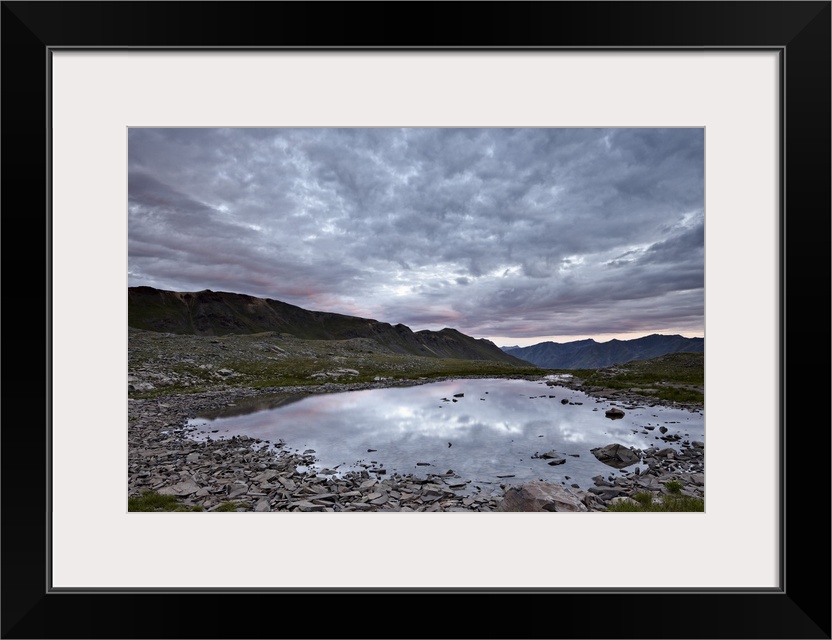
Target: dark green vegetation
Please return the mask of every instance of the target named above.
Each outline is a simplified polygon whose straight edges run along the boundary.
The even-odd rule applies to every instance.
[[[544,342],[526,347],[503,347],[505,352],[528,361],[540,367],[559,369],[586,369],[606,367],[621,363],[658,357],[666,354],[683,352],[704,353],[704,338],[687,338],[680,335],[667,335],[653,334],[641,338],[630,340],[612,340],[600,343],[590,339],[564,343]]]
[[[224,292],[203,291],[197,292],[176,292],[159,290],[149,287],[130,287],[128,291],[128,325],[133,328],[174,334],[206,336],[247,335],[266,332],[284,333],[305,340],[346,340],[358,338],[370,339],[393,353],[430,358],[448,358],[496,361],[522,367],[534,366],[529,363],[509,355],[488,340],[475,339],[449,327],[438,331],[414,331],[402,324],[393,325],[375,320],[333,313],[306,310],[280,301]]]
[[[540,375],[540,370],[534,367],[516,367],[499,362],[475,360],[421,358],[395,355],[375,356],[371,362],[363,360],[359,374],[339,377],[340,382],[372,382],[379,378],[394,380],[427,379],[460,376],[482,375],[486,376],[517,375]],[[321,370],[321,361],[300,358],[280,363],[255,363],[243,361],[230,362],[230,366],[250,380],[249,386],[257,388],[318,384],[335,381],[331,378],[320,378],[310,380],[310,376]],[[348,360],[342,367],[351,368]]]
[[[634,361],[605,368],[569,371],[561,370],[560,372],[571,373],[581,379],[584,387],[595,387],[618,390],[628,390],[667,401],[685,403],[704,403],[704,353],[674,353],[647,360]]]
[[[164,495],[151,491],[145,491],[140,496],[128,498],[128,512],[184,512],[203,511],[202,506],[191,506],[182,504],[176,496],[168,495]]]
[[[154,491],[143,491],[139,497],[128,497],[128,512],[200,512],[204,510],[202,506],[184,504],[177,496],[160,494]],[[235,512],[239,509],[251,510],[250,505],[237,501],[226,501],[217,506],[213,511],[222,512]]]

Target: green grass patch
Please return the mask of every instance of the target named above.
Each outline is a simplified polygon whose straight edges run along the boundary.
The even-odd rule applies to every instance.
[[[226,384],[251,386],[257,388],[281,386],[313,386],[331,382],[347,383],[354,382],[373,382],[377,377],[397,380],[423,378],[427,379],[452,376],[489,375],[497,376],[510,375],[540,375],[542,371],[534,366],[520,367],[496,361],[464,360],[380,354],[364,355],[333,360],[307,358],[287,358],[276,361],[230,361],[222,365],[244,375],[228,379]],[[336,369],[353,369],[359,371],[359,375],[342,375],[338,377],[311,377],[315,374],[332,371]]]
[[[655,500],[649,492],[641,492],[631,496],[635,503],[622,501],[610,504],[608,508],[608,512],[704,512],[704,499],[682,495],[677,492],[667,495],[663,495],[660,500]],[[674,491],[669,485],[675,481],[671,481],[665,485],[669,490]]]
[[[670,387],[665,388],[661,388],[650,394],[660,399],[668,401],[683,403],[704,403],[704,394],[696,390]]]
[[[580,379],[584,385],[620,390],[636,390],[644,395],[648,395],[667,401],[683,403],[704,403],[704,395],[699,389],[690,387],[702,388],[704,384],[704,353],[675,353],[647,360],[636,361],[598,369],[564,370],[551,370],[550,373],[569,373]]]
[[[144,491],[139,497],[128,497],[128,512],[182,512],[187,511],[192,512],[199,511],[203,511],[203,507],[199,505],[194,506],[182,504],[176,496],[160,494],[154,491]]]

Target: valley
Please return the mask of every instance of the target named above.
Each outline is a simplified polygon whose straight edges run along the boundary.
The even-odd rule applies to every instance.
[[[704,408],[704,353],[680,353],[593,369],[546,369],[503,353],[491,342],[473,339],[449,328],[440,332],[422,332],[344,316],[339,322],[347,337],[302,337],[288,331],[271,330],[230,332],[216,330],[241,317],[240,309],[221,304],[208,313],[202,307],[200,331],[180,325],[181,333],[128,327],[128,495],[135,510],[143,497],[166,496],[176,510],[211,511],[500,511],[511,484],[477,484],[449,469],[422,469],[423,473],[387,473],[370,464],[345,474],[318,474],[314,452],[288,449],[278,441],[246,437],[195,439],[189,420],[206,412],[220,412],[249,403],[262,403],[278,394],[289,402],[310,395],[411,386],[466,379],[510,379],[532,381],[554,398],[569,391],[573,400],[561,395],[565,404],[578,405],[577,396],[631,413],[670,408],[699,416]],[[512,510],[604,511],[633,497],[662,499],[677,482],[683,499],[704,499],[704,443],[684,440],[682,433],[655,434],[635,424],[633,432],[659,441],[636,451],[645,466],[641,474],[621,468],[607,476],[598,475],[593,487],[568,486],[567,481],[546,484],[548,508],[533,502],[524,507],[513,497]],[[145,327],[159,313],[133,305],[130,318],[143,317]],[[371,335],[353,335],[357,326],[372,326]],[[307,334],[302,321],[291,326],[298,333]],[[439,356],[437,348],[464,357]],[[320,326],[310,333],[322,336]],[[550,400],[553,409],[561,403]]]

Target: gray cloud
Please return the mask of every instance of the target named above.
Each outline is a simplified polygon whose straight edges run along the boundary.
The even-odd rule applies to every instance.
[[[420,329],[452,326],[475,337],[532,337],[675,332],[702,336],[704,317],[704,136],[703,129],[194,129],[131,129],[129,133],[129,282],[176,290],[225,290],[278,299],[303,307],[371,317]]]

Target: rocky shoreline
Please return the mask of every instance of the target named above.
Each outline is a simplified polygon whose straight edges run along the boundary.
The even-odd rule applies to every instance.
[[[453,472],[400,475],[369,469],[339,475],[305,471],[315,462],[314,454],[292,452],[280,446],[284,443],[254,440],[244,436],[229,439],[198,441],[189,437],[188,419],[201,412],[223,409],[250,398],[277,393],[322,393],[431,383],[440,379],[414,380],[381,380],[363,383],[328,382],[312,386],[261,389],[227,387],[199,393],[161,396],[154,398],[129,397],[128,412],[128,496],[136,497],[146,490],[179,497],[182,504],[209,512],[230,510],[262,512],[289,511],[352,512],[401,511],[424,512],[449,511],[478,512],[515,511],[605,511],[610,500],[625,500],[637,492],[668,493],[665,484],[672,479],[681,484],[681,495],[704,497],[704,444],[683,442],[680,449],[655,447],[633,451],[648,468],[643,472],[594,477],[595,486],[587,489],[542,483],[528,483],[528,492],[512,486],[479,486]],[[579,389],[595,397],[613,398],[621,406],[667,404],[631,393],[580,387],[580,380],[558,380],[556,385]]]

